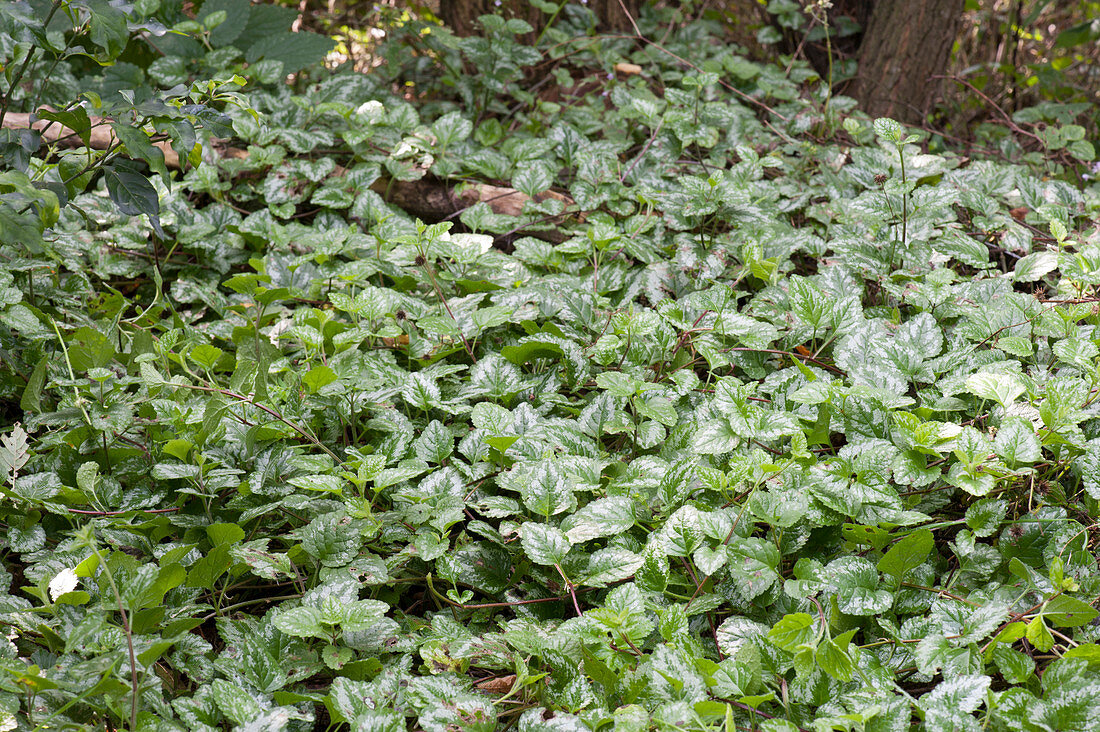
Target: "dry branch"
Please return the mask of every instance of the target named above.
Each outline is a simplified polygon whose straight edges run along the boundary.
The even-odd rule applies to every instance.
[[[511,188],[478,183],[468,184],[455,188],[442,181],[426,178],[415,181],[378,180],[371,187],[389,202],[414,216],[435,221],[451,218],[477,203],[485,202],[495,214],[519,216],[530,196]],[[8,113],[3,122],[3,127],[15,129],[33,129],[39,132],[44,143],[80,148],[84,143],[75,131],[59,123],[42,119],[31,120],[32,115],[25,113]],[[92,149],[107,150],[119,141],[106,118],[92,117],[89,144]],[[168,141],[156,141],[151,143],[163,152],[167,167],[177,169],[181,166],[179,157]],[[553,242],[561,242],[567,237],[558,230],[542,231],[531,230],[529,235]],[[536,203],[553,198],[560,201],[567,208],[573,205],[573,200],[566,195],[551,191],[536,195]],[[229,147],[219,150],[219,158],[247,158],[247,150]],[[337,175],[345,171],[338,166]]]
[[[372,185],[372,189],[403,210],[422,219],[437,220],[449,218],[480,202],[486,203],[494,213],[515,216],[520,215],[526,203],[531,197],[515,189],[479,183],[453,188],[443,181],[424,178],[416,181],[391,181],[381,178]],[[531,236],[553,242],[560,242],[567,238],[565,234],[557,230],[542,231],[532,230],[527,233]],[[551,191],[536,195],[535,201],[540,203],[549,199],[559,200],[567,208],[573,205],[573,200],[566,195]],[[558,220],[566,218],[564,213]]]
[[[37,119],[31,123],[32,115],[27,113],[10,113],[4,117],[3,128],[22,129],[30,128],[39,132],[44,143],[61,145],[74,148],[85,146],[77,132],[59,123],[43,119]],[[92,116],[90,134],[89,147],[100,150],[107,150],[119,141],[111,128],[107,119]],[[163,152],[166,166],[172,168],[179,168],[179,156],[167,141],[153,141],[153,145]]]

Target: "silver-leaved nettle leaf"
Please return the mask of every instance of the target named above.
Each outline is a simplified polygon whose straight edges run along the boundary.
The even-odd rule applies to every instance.
[[[558,731],[739,730],[1100,730],[1100,305],[1100,164],[1096,163],[1098,2],[967,2],[922,20],[931,2],[881,2],[857,35],[845,9],[826,2],[763,1],[758,31],[731,44],[724,23],[692,21],[737,3],[551,2],[377,3],[329,28],[286,2],[0,2],[0,364],[0,618],[6,623],[0,730],[26,729]],[[1040,59],[1033,85],[1013,74],[961,74]],[[962,126],[956,112],[1010,99],[1012,107]],[[944,103],[927,103],[944,78],[966,78]],[[645,34],[669,52],[646,54],[631,41]],[[1013,54],[998,55],[1008,6]],[[868,117],[868,98],[899,117]],[[919,30],[917,53],[893,47]],[[868,83],[834,94],[857,72]]]
[[[571,545],[565,533],[556,527],[527,521],[520,529],[520,534],[523,548],[527,556],[534,562],[541,565],[559,565],[570,551]]]

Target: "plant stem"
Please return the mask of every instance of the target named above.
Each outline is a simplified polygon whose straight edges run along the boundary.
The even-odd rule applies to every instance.
[[[821,7],[821,12],[823,17],[822,21],[825,33],[825,37],[827,54],[827,94],[824,106],[823,115],[825,118],[826,129],[828,129],[828,118],[829,106],[831,101],[833,82],[833,64],[830,27],[828,20],[828,11]]]
[[[425,257],[423,267],[434,289],[448,315],[459,329],[459,336],[468,355],[472,362],[476,363],[477,360],[470,344],[461,330],[461,326],[451,310],[444,294],[436,279],[434,273],[426,259],[426,255],[420,255]]]
[[[32,45],[29,49],[23,64],[13,78],[11,83],[0,104],[0,127],[2,125],[8,110],[12,95],[18,86],[35,56],[38,49],[38,45]],[[42,26],[42,30],[44,33],[52,19],[61,5],[63,0],[54,0]]]
[[[537,47],[542,40],[546,33],[553,25],[556,19],[566,4],[568,0],[562,0],[554,11],[547,20],[542,29],[539,35],[534,42],[533,46]]]
[[[93,537],[91,545],[91,550],[96,557],[106,576],[113,592],[120,615],[127,643],[129,659],[131,670],[131,682],[132,692],[130,730],[134,732],[137,728],[138,701],[139,687],[138,671],[136,657],[134,649],[132,633],[129,621],[119,590],[109,566],[100,553]]]
[[[907,212],[908,192],[906,189],[907,181],[904,160],[904,155],[903,146],[899,146],[898,150],[899,154],[900,168],[903,190],[902,236],[902,242],[903,252],[906,246],[907,234]]]
[[[50,322],[62,348],[65,361],[71,381],[75,382],[76,378],[68,352],[67,345],[64,340],[55,321],[51,317]],[[91,428],[92,422],[84,406],[84,402],[75,384],[72,386],[75,402],[84,417],[86,424]]]
[[[292,594],[286,595],[265,597],[239,602],[225,607],[218,610],[203,617],[204,621],[208,621],[220,615],[224,615],[233,610],[254,605],[279,601],[297,599],[301,597],[301,594]]]
[[[330,456],[337,464],[341,465],[345,462],[334,452],[326,446],[316,437],[305,429],[290,421],[274,409],[262,404],[247,396],[227,389],[188,384],[179,384],[165,381],[164,385],[172,387],[189,389],[211,393],[216,393],[251,405],[260,409],[289,427]]]

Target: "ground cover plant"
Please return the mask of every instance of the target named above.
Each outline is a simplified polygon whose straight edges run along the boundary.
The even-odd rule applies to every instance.
[[[171,25],[200,39],[141,77],[148,99],[120,97],[90,110],[63,96],[33,100],[78,133],[112,117],[120,147],[43,150],[25,133],[8,133],[0,179],[0,516],[4,564],[0,579],[0,729],[483,730],[1085,730],[1100,724],[1097,526],[1100,496],[1100,226],[1094,150],[1082,108],[1026,110],[983,149],[955,153],[940,137],[862,114],[851,99],[832,96],[803,62],[753,62],[711,21],[671,22],[668,9],[639,17],[639,37],[593,35],[585,6],[546,4],[553,20],[532,48],[527,23],[486,15],[483,36],[457,39],[432,22],[396,17],[371,73],[311,67],[294,82],[220,27],[249,4],[222,2],[186,21],[159,7],[64,4],[73,28],[36,38],[30,17],[8,12],[7,89],[22,66],[53,64],[63,81],[80,79],[92,43],[117,60]],[[172,141],[187,169],[168,170],[161,141]],[[9,90],[2,108],[30,113]]]

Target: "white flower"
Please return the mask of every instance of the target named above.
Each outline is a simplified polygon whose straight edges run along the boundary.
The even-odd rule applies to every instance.
[[[50,582],[48,587],[51,600],[56,601],[60,596],[72,591],[76,588],[79,580],[74,570],[70,568],[66,568],[56,575]]]

